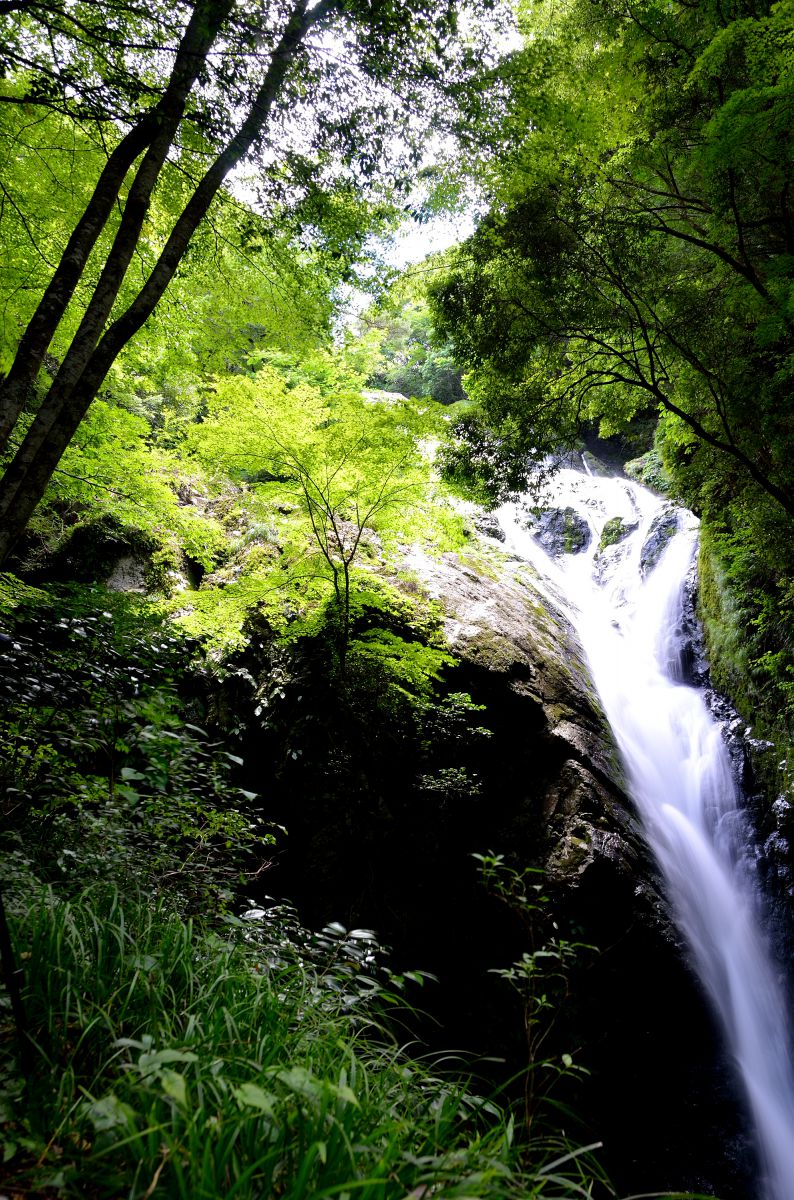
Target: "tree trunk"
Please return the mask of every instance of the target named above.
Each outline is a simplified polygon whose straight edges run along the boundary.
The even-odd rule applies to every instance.
[[[97,345],[138,244],[154,190],[184,114],[188,97],[208,52],[232,6],[232,0],[199,0],[192,14],[180,46],[172,74],[162,100],[157,131],[136,173],[126,200],[120,225],[81,323],[57,374],[48,397],[55,406],[67,399],[80,379]]]
[[[157,123],[153,113],[145,116],[122,140],[111,154],[100,175],[89,203],[70,237],[57,268],[21,339],[11,368],[4,380],[0,382],[0,452],[5,447],[24,406],[29,390],[36,378],[56,330],[73,296],[89,256],[116,203],[121,185],[130,168],[156,132]]]
[[[118,199],[121,185],[134,162],[148,145],[148,150],[130,189],[119,229],[80,327],[58,372],[54,387],[66,390],[80,374],[96,343],[120,288],[136,246],[154,188],[184,112],[187,99],[208,52],[232,6],[232,0],[197,0],[177,51],[172,74],[160,102],[119,143],[103,169],[92,196],[65,249],[60,262],[20,342],[12,367],[0,389],[0,451],[8,441],[48,348],[78,284],[90,254]]]
[[[342,681],[346,678],[348,654],[350,639],[350,566],[349,561],[343,558],[343,570],[344,586],[343,603],[341,611],[341,624],[339,646],[339,674]]]
[[[152,313],[174,275],[192,237],[229,172],[241,161],[266,123],[287,72],[308,30],[332,9],[338,0],[323,0],[307,12],[307,0],[298,0],[269,63],[265,78],[241,127],[204,175],[179,218],[149,278],[125,312],[112,323],[95,347],[88,349],[100,313],[111,306],[106,303],[113,283],[107,266],[99,285],[103,292],[90,307],[80,331],[49,392],[0,484],[0,565],[4,562],[41,499],[62,455],[91,404],[118,354]],[[139,214],[131,216],[123,235],[120,229],[111,254],[117,266],[128,263],[138,239],[129,240]],[[141,195],[145,197],[150,173],[143,168],[154,161],[163,141],[159,135],[136,175],[136,184],[141,177]],[[214,14],[220,6],[208,0]]]

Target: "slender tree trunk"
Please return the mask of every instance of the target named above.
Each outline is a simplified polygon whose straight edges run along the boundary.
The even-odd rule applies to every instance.
[[[231,0],[198,0],[179,46],[173,70],[161,102],[157,107],[156,132],[136,173],[125,204],[120,226],[78,330],[61,364],[47,397],[46,408],[57,413],[61,404],[81,375],[93,352],[118,294],[138,242],[154,189],[184,113],[187,100],[207,53],[231,7]],[[55,328],[50,329],[49,338],[43,331],[43,320],[30,322],[41,329],[39,344],[43,355]],[[24,365],[20,370],[20,384],[27,376],[30,383],[41,362]],[[14,493],[7,491],[4,504],[0,504],[0,522],[4,519],[6,508],[14,503]],[[17,386],[14,401],[18,404],[25,401]],[[15,363],[20,361],[21,345]]]
[[[70,352],[0,484],[0,564],[4,562],[43,495],[53,472],[117,356],[153,312],[175,272],[192,237],[229,172],[242,160],[265,125],[289,68],[308,30],[332,9],[338,0],[322,0],[307,12],[307,0],[297,0],[272,57],[265,78],[240,129],[205,173],[175,224],[165,247],[145,284],[124,313],[111,324],[91,353],[88,342],[103,308],[111,309],[106,301],[112,286],[109,269],[102,272],[102,295],[87,315],[76,339],[80,343]],[[132,215],[123,240],[120,228],[112,254],[118,249],[116,265],[128,263],[138,239],[130,240],[136,218]],[[156,160],[154,142],[136,177],[136,184],[145,167]],[[149,177],[148,169],[140,184],[143,196]],[[208,0],[215,13],[219,5]]]
[[[344,582],[343,603],[341,609],[341,625],[339,647],[339,655],[340,677],[343,681],[346,677],[347,664],[350,636],[350,565],[347,560],[343,558],[343,574]]]
[[[157,131],[135,175],[126,200],[120,225],[85,313],[50,390],[48,401],[56,410],[80,379],[97,345],[138,244],[154,190],[184,114],[188,97],[208,52],[232,6],[232,0],[199,0],[194,9],[179,48],[173,71],[160,106]]]
[[[11,368],[4,380],[0,382],[0,451],[4,448],[23,409],[29,390],[36,378],[58,325],[63,316],[81,277],[88,258],[117,201],[120,188],[130,168],[152,138],[157,128],[157,122],[153,113],[145,116],[122,140],[111,154],[100,175],[89,203],[70,237],[57,268],[22,337]]]
[[[96,343],[120,288],[139,237],[153,189],[184,112],[186,101],[208,52],[232,6],[232,0],[197,0],[177,51],[172,74],[160,102],[120,142],[105,165],[87,207],[70,238],[60,262],[20,342],[12,367],[0,389],[0,450],[7,443],[59,323],[71,301],[90,254],[117,201],[121,185],[134,162],[148,146],[148,151],[136,174],[125,205],[121,225],[79,329],[60,368],[54,387],[66,390],[81,371]]]

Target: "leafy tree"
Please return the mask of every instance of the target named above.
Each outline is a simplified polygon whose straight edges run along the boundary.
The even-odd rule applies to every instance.
[[[109,0],[100,7],[84,2],[69,5],[58,1],[34,6],[23,0],[4,0],[0,13],[3,20],[3,38],[0,53],[0,76],[5,80],[4,101],[31,113],[32,107],[95,123],[117,120],[124,122],[159,99],[161,87],[157,72],[152,70],[152,51],[165,46],[172,55],[190,11],[190,4],[138,3],[133,0]],[[203,116],[208,119],[211,110],[207,107]]]
[[[13,101],[36,102],[42,90],[56,97],[41,105],[89,122],[93,139],[107,145],[107,155],[80,216],[74,221],[0,388],[0,446],[17,427],[57,330],[94,258],[98,279],[80,303],[76,330],[12,459],[0,485],[0,560],[5,557],[38,503],[57,464],[120,352],[154,312],[230,173],[248,159],[258,163],[257,189],[270,229],[290,216],[308,238],[317,232],[333,254],[362,239],[362,197],[383,198],[416,159],[430,111],[436,123],[453,117],[449,99],[478,68],[476,45],[457,37],[457,5],[329,0],[262,3],[254,13],[237,11],[229,0],[198,0],[172,11],[159,29],[160,12],[113,11],[103,24],[87,4],[41,10],[13,4],[3,14],[8,24],[7,94]],[[154,261],[127,295],[124,288],[140,246],[156,238]],[[170,218],[158,227],[149,218],[158,202]],[[174,164],[186,183],[180,194],[173,190]],[[476,10],[488,9],[490,0],[477,0]]]
[[[573,0],[561,6],[525,5],[521,11],[527,43],[511,64],[515,152],[495,172],[496,202],[447,275],[431,289],[438,326],[473,370],[471,388],[497,437],[512,421],[525,432],[519,443],[541,453],[572,436],[581,420],[600,419],[603,433],[613,433],[647,408],[665,413],[668,436],[690,455],[710,446],[791,515],[794,511],[794,480],[789,449],[792,413],[792,300],[794,229],[791,117],[794,107],[791,45],[793,4],[734,6],[730,14],[705,0],[661,6],[650,0],[626,8],[606,0],[584,4]]]
[[[333,356],[316,356],[293,374],[270,363],[248,378],[236,376],[217,381],[204,420],[191,431],[188,445],[203,464],[245,480],[263,496],[270,494],[298,505],[305,521],[296,553],[295,572],[304,579],[317,574],[332,586],[340,670],[344,674],[350,637],[352,572],[372,538],[407,529],[413,512],[428,491],[429,471],[421,456],[421,440],[438,430],[433,413],[424,413],[408,402],[367,401],[358,390],[345,386],[344,368],[333,370]]]
[[[288,229],[266,235],[262,222],[246,205],[222,194],[211,216],[197,232],[172,284],[147,325],[146,335],[128,344],[110,369],[104,397],[148,419],[161,445],[175,446],[181,426],[199,413],[206,375],[243,367],[246,356],[259,345],[298,353],[328,336],[332,311],[331,293],[345,265],[321,250],[309,251],[296,246]],[[47,112],[27,122],[21,109],[0,107],[0,186],[4,199],[0,253],[0,370],[10,365],[19,334],[31,317],[69,223],[76,219],[90,194],[90,179],[101,171],[102,153],[73,120]],[[98,276],[89,263],[68,315],[62,320],[45,359],[41,388],[55,371],[75,333],[79,306],[87,303]],[[142,240],[121,300],[132,300],[135,281],[154,265],[158,237]],[[166,228],[173,206],[173,196],[168,206],[154,204],[149,219],[155,234]],[[183,179],[173,170],[168,184],[177,200],[183,189]],[[62,461],[60,469],[75,473],[75,466]]]
[[[274,436],[275,460],[282,470],[288,470],[297,484],[302,506],[309,520],[314,540],[331,576],[339,626],[338,647],[341,674],[345,673],[350,634],[351,606],[351,570],[375,521],[388,512],[416,503],[421,493],[416,473],[411,471],[414,445],[386,448],[361,426],[323,439],[323,445],[302,448]]]

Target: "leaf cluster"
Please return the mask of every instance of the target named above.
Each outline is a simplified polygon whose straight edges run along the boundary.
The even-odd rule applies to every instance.
[[[789,513],[794,511],[788,449],[791,369],[792,161],[789,135],[791,102],[791,5],[732,13],[729,21],[708,5],[679,5],[667,10],[651,3],[626,11],[608,2],[584,6],[573,1],[552,12],[542,5],[526,6],[522,20],[528,41],[511,66],[515,119],[525,126],[512,154],[494,170],[496,197],[490,212],[431,293],[438,326],[473,372],[468,386],[498,437],[504,409],[535,430],[538,455],[569,439],[576,426],[596,419],[607,436],[647,409],[662,411],[688,444],[716,449]]]
[[[238,497],[225,519],[235,538],[229,564],[205,577],[200,590],[187,598],[192,611],[184,617],[195,628],[208,628],[211,610],[238,602],[237,633],[242,629],[246,608],[257,605],[281,633],[294,637],[319,619],[330,599],[342,615],[343,629],[350,629],[358,599],[377,591],[376,575],[400,546],[422,536],[444,549],[461,539],[460,523],[436,488],[430,459],[434,441],[444,433],[445,423],[439,408],[395,397],[361,394],[361,374],[354,354],[325,351],[298,362],[290,356],[256,354],[249,374],[218,377],[207,400],[204,419],[188,431],[185,448],[199,468],[215,477],[215,489],[239,488]]]
[[[437,403],[452,404],[465,399],[460,370],[454,359],[449,343],[436,344],[426,302],[414,300],[402,305],[396,303],[381,305],[380,311],[369,311],[363,318],[368,336],[378,338],[379,355],[367,381],[369,386],[397,392],[414,397],[429,397]]]
[[[88,878],[136,880],[143,885],[169,887],[192,906],[207,894],[225,893],[274,839],[254,804],[255,794],[241,790],[232,778],[242,761],[187,718],[179,692],[190,647],[162,622],[115,604],[115,611],[100,610],[80,593],[76,597],[29,608],[21,603],[8,620],[0,657],[0,687],[4,696],[2,727],[3,834],[6,858],[5,885],[14,887],[17,904],[22,900],[29,873],[68,888],[82,886]]]

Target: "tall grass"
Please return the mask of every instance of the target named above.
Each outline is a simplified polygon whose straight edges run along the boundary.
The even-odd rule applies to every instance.
[[[236,926],[223,935],[199,930],[159,901],[150,906],[104,888],[66,902],[45,891],[14,933],[26,970],[25,998],[29,1030],[36,1044],[36,1067],[14,1115],[2,1128],[7,1187],[35,1195],[140,1200],[252,1200],[274,1196],[290,1200],[406,1200],[602,1196],[590,1159],[564,1148],[556,1156],[536,1148],[534,1167],[515,1143],[511,1120],[497,1104],[483,1101],[404,1055],[378,1017],[383,1002],[371,988],[357,988],[354,963],[347,968],[351,986],[341,988],[311,965],[269,953],[267,942]]]

